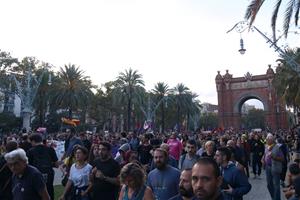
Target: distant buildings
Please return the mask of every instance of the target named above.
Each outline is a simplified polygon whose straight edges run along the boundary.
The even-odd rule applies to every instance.
[[[216,105],[208,103],[202,103],[201,106],[202,106],[201,113],[218,113],[218,105]]]
[[[241,114],[248,114],[250,110],[256,109],[255,106],[256,105],[250,105],[246,103],[244,103],[241,108]]]
[[[4,92],[0,90],[0,113],[5,112],[9,113],[13,113],[16,117],[20,117],[21,115],[21,99],[14,93],[10,93],[8,94],[8,98],[6,102],[5,101],[5,96]]]
[[[200,104],[202,105],[201,113],[218,113],[218,105],[213,104],[205,102],[205,103]],[[255,109],[255,105],[250,105],[246,103],[245,102],[242,106],[241,111],[242,114],[248,114],[249,111],[253,109]]]

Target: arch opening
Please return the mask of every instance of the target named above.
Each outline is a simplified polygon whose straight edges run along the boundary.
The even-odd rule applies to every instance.
[[[244,129],[250,130],[255,129],[260,129],[265,130],[266,126],[265,114],[265,110],[263,102],[258,98],[256,97],[249,97],[240,102],[239,111],[241,118],[241,128]]]

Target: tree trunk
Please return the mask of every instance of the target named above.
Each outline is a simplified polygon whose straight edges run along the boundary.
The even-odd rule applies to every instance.
[[[162,120],[161,118],[162,122],[161,125],[162,123],[162,133],[164,133],[165,127],[165,119],[164,106],[163,101],[161,106]]]
[[[131,98],[128,99],[127,112],[127,131],[130,131],[131,129]]]
[[[176,131],[180,131],[180,107],[178,104],[177,109],[177,126],[178,130]]]
[[[72,119],[72,108],[69,108],[69,112],[68,117],[70,119]]]
[[[9,92],[5,91],[4,94],[4,106],[3,113],[8,113],[9,111]]]

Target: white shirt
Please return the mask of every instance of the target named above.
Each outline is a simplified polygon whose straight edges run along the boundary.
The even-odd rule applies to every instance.
[[[91,172],[92,168],[92,167],[90,164],[86,164],[83,168],[79,169],[74,166],[76,165],[75,163],[71,166],[69,180],[71,180],[75,187],[79,187],[80,188],[86,186],[88,186],[89,182],[89,176]]]

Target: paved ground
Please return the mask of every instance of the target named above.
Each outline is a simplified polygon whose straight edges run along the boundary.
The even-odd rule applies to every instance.
[[[270,195],[267,189],[267,186],[265,174],[263,172],[260,179],[253,179],[253,175],[251,173],[251,177],[249,178],[250,184],[251,182],[252,187],[251,191],[242,199],[247,200],[272,200]],[[282,198],[280,199],[284,200],[285,199],[282,192]]]
[[[251,177],[249,178],[250,184],[251,182],[252,187],[251,191],[245,196],[244,195],[244,200],[272,200],[267,189],[267,186],[265,174],[263,173],[260,178],[261,179],[253,179],[253,175],[251,173]],[[59,185],[61,184],[62,174],[60,170],[59,169],[55,169],[55,174],[54,185]],[[283,193],[281,199],[284,200]]]
[[[60,169],[58,169],[54,168],[55,173],[54,184],[55,185],[61,185],[62,175],[62,173]]]

